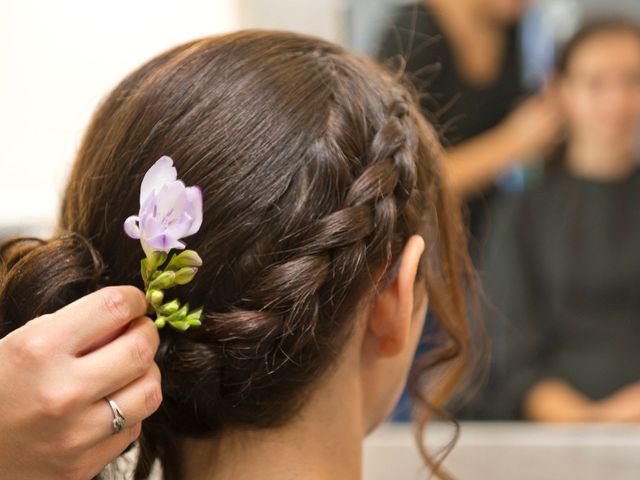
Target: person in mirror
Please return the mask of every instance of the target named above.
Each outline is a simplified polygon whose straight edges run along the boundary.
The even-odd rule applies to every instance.
[[[496,308],[486,315],[494,331],[495,354],[494,371],[495,388],[490,400],[495,418],[522,418],[540,421],[640,421],[640,331],[637,286],[640,281],[640,208],[640,176],[637,135],[640,124],[640,27],[625,19],[600,19],[588,21],[565,46],[558,56],[556,95],[566,122],[566,140],[548,164],[544,175],[527,192],[503,204],[489,245],[486,264],[482,268],[485,287]]]

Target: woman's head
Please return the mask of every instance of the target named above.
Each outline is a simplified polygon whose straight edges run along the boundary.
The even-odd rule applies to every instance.
[[[622,19],[605,19],[590,22],[584,25],[566,45],[558,57],[558,69],[560,99],[564,110],[571,138],[580,141],[587,139],[592,143],[615,149],[633,144],[640,121],[640,27],[630,21]]]
[[[468,262],[458,214],[441,187],[438,144],[407,89],[393,76],[372,62],[319,39],[283,32],[248,31],[190,42],[159,55],[125,78],[103,101],[86,132],[64,195],[59,232],[74,234],[57,243],[9,249],[14,252],[0,296],[0,312],[5,331],[103,284],[141,284],[138,269],[141,251],[122,231],[122,221],[137,209],[139,183],[148,167],[161,155],[171,155],[185,184],[201,186],[204,200],[203,225],[188,243],[205,261],[195,280],[177,295],[205,308],[201,327],[187,332],[163,331],[157,359],[163,374],[163,405],[143,427],[142,455],[150,460],[159,455],[168,471],[177,467],[170,441],[183,436],[212,436],[233,427],[267,428],[288,423],[305,404],[320,379],[326,377],[358,334],[363,357],[371,360],[361,377],[369,377],[368,428],[381,419],[392,405],[407,373],[428,300],[439,324],[429,365],[465,355],[467,338],[462,287]],[[63,282],[48,282],[42,302],[32,302],[23,292],[55,264],[66,276]],[[452,386],[447,380],[430,392],[439,405]],[[86,254],[84,240],[90,243],[91,254]],[[375,358],[389,359],[376,365]]]

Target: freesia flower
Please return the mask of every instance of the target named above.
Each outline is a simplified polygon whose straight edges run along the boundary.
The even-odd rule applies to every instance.
[[[128,217],[124,223],[124,230],[131,238],[140,240],[143,249],[148,258],[153,251],[167,252],[171,249],[185,249],[185,244],[179,240],[197,232],[202,224],[202,193],[198,186],[187,187],[183,182],[177,179],[177,173],[171,158],[163,155],[146,173],[141,184],[140,195],[140,210],[138,214]]]
[[[141,272],[150,311],[156,311],[155,325],[161,329],[167,324],[180,331],[201,325],[202,308],[191,311],[188,303],[182,304],[178,299],[166,300],[164,291],[178,285],[188,284],[193,279],[202,263],[200,256],[194,250],[185,250],[179,254],[173,253],[169,259],[170,249],[185,249],[185,244],[180,240],[197,232],[202,224],[202,192],[197,186],[186,187],[184,183],[177,179],[177,172],[170,157],[162,156],[144,175],[140,191],[140,212],[129,217],[124,221],[124,230],[129,237],[139,240],[146,256],[140,263]]]

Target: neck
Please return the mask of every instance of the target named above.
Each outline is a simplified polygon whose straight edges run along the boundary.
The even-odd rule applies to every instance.
[[[318,385],[313,396],[305,405],[303,411],[284,426],[277,428],[242,430],[236,429],[230,430],[213,439],[187,439],[183,441],[181,451],[184,464],[183,480],[228,480],[240,478],[252,478],[286,480],[328,480],[332,479],[361,480],[362,445],[365,428],[362,412],[361,392],[357,383],[343,375],[339,366],[332,373],[331,380]]]
[[[615,144],[604,144],[586,139],[569,143],[566,155],[566,162],[568,170],[576,176],[592,180],[608,181],[624,178],[635,168],[634,153],[634,147],[632,141]]]

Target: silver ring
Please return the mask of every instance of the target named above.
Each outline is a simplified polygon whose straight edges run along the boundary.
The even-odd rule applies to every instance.
[[[111,408],[113,414],[113,418],[112,423],[113,434],[118,434],[124,427],[126,423],[126,419],[123,413],[118,406],[115,401],[105,397],[104,399],[106,400]]]

